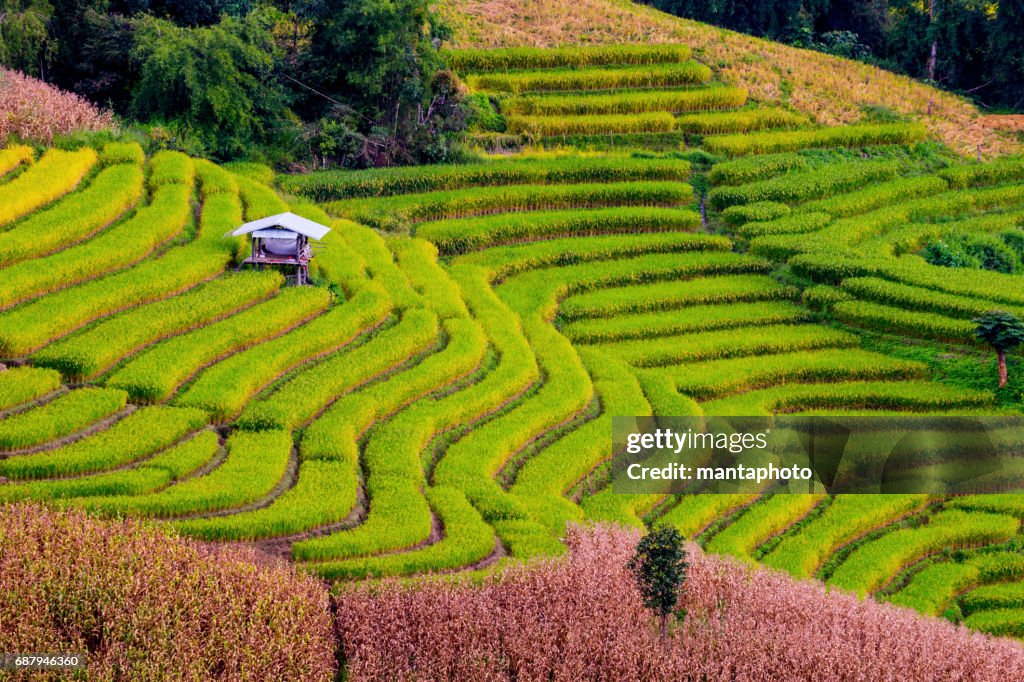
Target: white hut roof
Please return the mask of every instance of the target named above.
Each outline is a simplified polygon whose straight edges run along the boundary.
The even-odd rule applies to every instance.
[[[241,236],[259,231],[268,230],[276,228],[290,232],[300,234],[319,241],[329,232],[330,228],[292,213],[284,213],[249,222],[241,226],[226,236]]]

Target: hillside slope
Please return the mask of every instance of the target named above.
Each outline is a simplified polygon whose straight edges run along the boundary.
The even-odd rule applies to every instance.
[[[572,44],[683,43],[692,47],[696,59],[713,67],[724,82],[746,88],[755,101],[783,101],[829,125],[860,121],[865,106],[881,105],[920,120],[945,143],[962,154],[976,154],[979,145],[984,156],[1021,152],[1020,145],[986,124],[975,107],[966,100],[910,79],[875,67],[678,18],[625,0],[578,0],[568,3],[557,0],[442,0],[441,10],[455,31],[455,47],[508,47],[525,45],[543,47]]]

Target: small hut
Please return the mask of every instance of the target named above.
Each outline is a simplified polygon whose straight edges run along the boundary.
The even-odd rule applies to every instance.
[[[251,245],[251,254],[242,264],[254,264],[261,270],[267,265],[295,266],[295,284],[300,285],[308,283],[308,264],[313,255],[309,239],[319,241],[329,232],[330,228],[289,212],[264,218],[244,224],[226,236],[236,236],[250,235]]]

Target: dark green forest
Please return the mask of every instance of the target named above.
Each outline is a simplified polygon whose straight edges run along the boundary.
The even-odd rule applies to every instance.
[[[0,0],[0,63],[79,94],[114,111],[157,144],[223,160],[255,155],[280,167],[296,162],[306,169],[338,165],[358,167],[458,160],[458,135],[481,102],[461,95],[438,50],[451,33],[424,0]],[[667,12],[801,46],[875,63],[967,95],[992,111],[1024,108],[1024,0],[779,0],[649,0]]]
[[[884,68],[934,83],[944,89],[965,94],[982,106],[997,110],[1024,109],[1024,0],[649,0],[650,5],[669,13],[743,32],[879,65]]]

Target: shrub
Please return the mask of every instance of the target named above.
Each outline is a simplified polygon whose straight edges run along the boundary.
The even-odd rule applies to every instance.
[[[319,583],[282,564],[268,564],[251,550],[231,549],[214,550],[168,536],[136,521],[102,522],[78,512],[58,513],[26,504],[3,508],[4,533],[0,534],[0,618],[20,626],[2,629],[0,648],[12,651],[70,651],[86,653],[89,678],[114,679],[127,675],[135,679],[264,680],[274,678],[332,681],[335,672],[334,645],[327,594]]]

